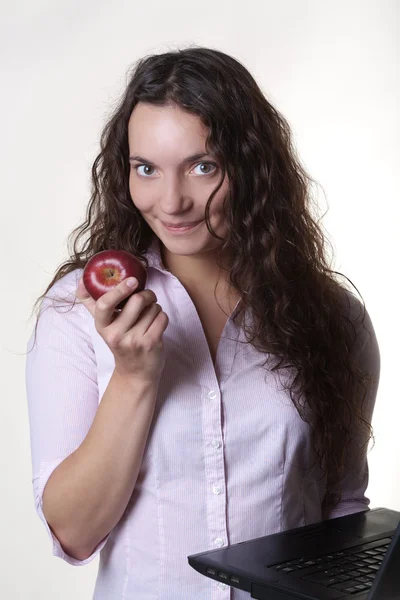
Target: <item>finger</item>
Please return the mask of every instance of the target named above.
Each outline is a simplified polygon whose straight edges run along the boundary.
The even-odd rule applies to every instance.
[[[114,322],[116,313],[115,310],[119,303],[133,293],[137,287],[138,283],[136,279],[135,286],[131,287],[127,284],[131,278],[127,278],[111,290],[103,295],[97,300],[95,308],[95,318],[97,327],[102,329]]]
[[[137,333],[141,336],[144,336],[153,324],[154,322],[162,311],[162,307],[157,303],[153,303],[148,307],[146,307],[146,313],[144,318],[140,322],[140,326]]]
[[[125,333],[131,329],[138,319],[142,317],[142,312],[146,310],[149,306],[158,300],[155,294],[152,290],[146,289],[133,295],[128,299],[126,304],[113,322],[117,322],[118,328]]]
[[[81,277],[78,282],[78,286],[75,293],[76,298],[85,306],[90,313],[94,316],[95,312],[95,307],[96,303],[94,299],[90,295],[87,290],[83,282],[83,277]]]
[[[159,340],[162,336],[164,332],[167,328],[169,323],[169,318],[167,314],[161,310],[158,313],[148,328],[146,332],[147,337],[154,340]]]
[[[142,337],[150,326],[158,313],[162,310],[160,305],[154,302],[153,298],[157,299],[154,293],[146,295],[142,293],[141,294],[142,299],[140,305],[138,301],[139,297],[135,302],[129,302],[130,306],[127,305],[126,309],[113,321],[120,331],[127,334],[135,325],[135,336]]]

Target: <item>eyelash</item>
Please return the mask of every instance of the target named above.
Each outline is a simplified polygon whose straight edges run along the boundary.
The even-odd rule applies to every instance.
[[[215,173],[218,168],[218,166],[215,162],[205,161],[207,162],[202,162],[197,164],[194,168],[198,167],[200,165],[211,165],[215,167],[215,169],[209,173],[205,173],[202,175],[211,175]],[[151,166],[153,165],[148,165],[144,163],[133,166],[133,168],[136,172],[137,173],[138,168],[145,166],[154,168]],[[137,174],[140,176],[146,178],[151,178],[151,175],[143,175]]]

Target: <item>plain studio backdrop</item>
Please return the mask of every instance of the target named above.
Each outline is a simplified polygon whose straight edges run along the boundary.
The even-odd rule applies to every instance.
[[[30,316],[34,301],[43,293],[59,264],[67,258],[67,236],[82,221],[89,196],[90,168],[98,152],[101,128],[124,87],[128,70],[139,57],[195,44],[217,48],[239,59],[251,72],[272,104],[289,120],[298,152],[310,174],[319,182],[318,198],[324,227],[333,243],[336,269],[347,275],[360,291],[373,321],[381,352],[381,378],[373,421],[376,445],[369,452],[370,481],[367,493],[372,507],[385,506],[400,510],[400,401],[398,389],[399,358],[398,283],[399,206],[399,78],[400,2],[387,0],[262,0],[201,2],[113,0],[57,0],[2,0],[0,17],[1,103],[1,285],[2,323],[1,330],[2,406],[0,423],[2,490],[1,496],[0,597],[6,599],[89,600],[92,596],[99,558],[83,568],[75,568],[52,556],[50,539],[35,512],[31,484],[31,460],[25,384],[26,344],[36,319]]]

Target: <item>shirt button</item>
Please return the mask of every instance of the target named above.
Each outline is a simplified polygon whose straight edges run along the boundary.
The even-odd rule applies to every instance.
[[[215,545],[218,547],[222,547],[224,545],[224,541],[221,537],[217,537],[214,541]]]
[[[220,446],[221,445],[219,441],[217,440],[213,440],[211,443],[212,448],[214,449],[218,449]]]
[[[208,393],[209,398],[211,399],[215,399],[216,397],[216,392],[212,390]]]
[[[212,490],[215,495],[217,495],[221,494],[222,490],[223,489],[219,486],[213,486]]]
[[[222,582],[218,582],[217,585],[219,588],[223,590],[227,588],[228,587],[227,584],[226,584]]]

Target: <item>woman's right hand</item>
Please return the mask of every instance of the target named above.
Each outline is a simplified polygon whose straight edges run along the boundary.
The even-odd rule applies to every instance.
[[[167,315],[157,303],[157,298],[153,291],[148,289],[132,294],[136,286],[128,287],[126,279],[104,294],[96,302],[88,293],[81,276],[75,295],[85,306],[94,317],[96,330],[103,339],[115,357],[115,371],[122,375],[134,376],[145,381],[158,382],[165,364],[165,351],[163,341],[163,334],[168,325],[169,320]],[[116,306],[131,294],[132,295],[120,312],[116,311]]]

